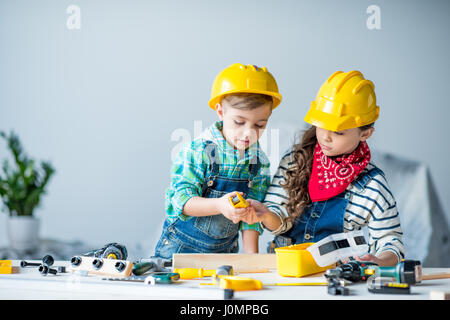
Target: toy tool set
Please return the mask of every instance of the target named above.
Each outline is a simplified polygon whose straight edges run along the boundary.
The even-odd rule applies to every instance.
[[[65,273],[93,277],[110,282],[134,282],[153,287],[166,286],[177,289],[176,283],[190,282],[194,285],[188,287],[204,290],[211,288],[222,290],[224,299],[234,298],[234,292],[260,290],[264,288],[295,286],[325,286],[329,295],[349,295],[352,283],[366,282],[368,292],[375,294],[411,294],[413,286],[427,280],[450,278],[450,273],[423,275],[420,261],[412,260],[403,260],[393,267],[379,266],[372,262],[365,262],[353,260],[352,256],[355,252],[362,253],[366,243],[363,235],[358,232],[349,232],[345,234],[333,235],[316,243],[305,243],[276,248],[275,254],[174,254],[171,260],[158,257],[143,258],[135,261],[130,261],[125,246],[117,243],[109,243],[102,247],[83,254],[73,256],[68,263],[57,265],[51,255],[44,256],[41,261],[21,261],[19,269],[35,268],[42,276],[57,277]],[[319,275],[322,281],[272,282],[263,282],[250,274],[268,273],[274,270],[279,276],[288,279]],[[10,260],[0,260],[0,274],[8,274],[15,273]],[[239,204],[239,195],[229,201]],[[349,261],[343,264],[341,260]]]

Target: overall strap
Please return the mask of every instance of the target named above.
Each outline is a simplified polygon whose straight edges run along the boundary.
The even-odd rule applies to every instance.
[[[373,168],[359,175],[358,177],[353,183],[356,188],[362,191],[372,178],[373,178],[377,175],[383,175],[384,177],[384,173],[382,170],[375,166],[373,166]]]
[[[258,173],[261,166],[261,163],[259,158],[256,154],[254,157],[250,159],[249,170],[248,186],[251,187],[252,187],[253,183],[252,181],[254,178]]]
[[[219,173],[219,158],[217,152],[217,147],[215,143],[209,140],[204,142],[206,143],[205,150],[208,157],[209,163],[210,176],[217,176]]]
[[[208,140],[204,142],[206,143],[205,147],[205,151],[207,155],[209,162],[209,172],[210,170],[209,176],[205,177],[204,182],[202,188],[202,196],[204,195],[207,189],[207,188],[211,186],[215,178],[215,177],[219,175],[219,158],[217,152],[217,148],[214,142]]]

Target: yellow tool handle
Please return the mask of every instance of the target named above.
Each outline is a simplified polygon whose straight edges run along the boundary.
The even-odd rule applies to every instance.
[[[264,283],[264,286],[327,286],[328,284],[328,282],[314,282],[308,283],[310,282],[306,282],[302,283]]]
[[[189,279],[202,278],[204,275],[205,277],[203,268],[174,268],[173,271],[174,273],[178,273],[180,275],[180,279]]]
[[[262,289],[263,285],[261,281],[250,278],[241,277],[235,276],[220,276],[219,285],[220,288],[225,289],[231,289],[237,291],[258,290]]]

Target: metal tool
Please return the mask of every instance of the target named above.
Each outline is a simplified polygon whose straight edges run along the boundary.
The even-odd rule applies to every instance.
[[[122,278],[112,277],[102,278],[103,280],[122,281],[139,282],[143,282],[148,285],[163,284],[170,284],[175,282],[179,280],[181,276],[177,273],[171,272],[154,272],[148,275],[135,275],[128,277],[120,277]]]
[[[149,275],[145,278],[144,283],[148,285],[163,284],[170,284],[180,279],[180,274],[175,272],[156,272]]]
[[[152,257],[148,259],[141,259],[135,262],[133,267],[132,272],[135,275],[142,275],[148,272],[167,272],[170,270],[166,268],[173,266],[172,265],[172,260],[170,259],[165,259],[158,257]]]

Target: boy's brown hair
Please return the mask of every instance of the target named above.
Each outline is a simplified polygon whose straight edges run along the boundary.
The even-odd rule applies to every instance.
[[[257,108],[269,102],[273,107],[273,98],[270,96],[262,94],[248,93],[237,93],[225,95],[222,101],[225,100],[231,107],[243,110],[252,110]]]

